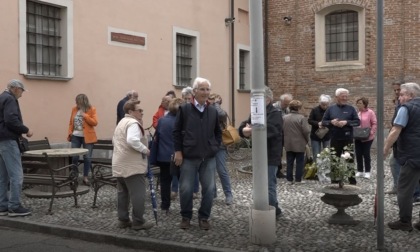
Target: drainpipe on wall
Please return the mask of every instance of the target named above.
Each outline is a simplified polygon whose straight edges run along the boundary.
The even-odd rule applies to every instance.
[[[234,52],[235,47],[234,42],[235,42],[234,37],[234,23],[233,21],[230,25],[230,37],[231,57],[231,119],[232,125],[235,125],[235,67],[234,69],[235,63],[235,50]],[[234,17],[234,0],[231,0],[230,7],[231,12],[230,17],[232,20]]]
[[[264,0],[264,24],[263,28],[264,34],[264,76],[265,85],[268,86],[268,6],[268,0]]]

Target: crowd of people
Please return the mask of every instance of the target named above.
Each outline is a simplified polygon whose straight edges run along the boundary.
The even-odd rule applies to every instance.
[[[112,173],[117,179],[117,209],[120,228],[130,227],[135,230],[153,228],[153,223],[144,219],[146,186],[145,175],[149,158],[154,157],[154,164],[160,167],[160,182],[161,210],[169,214],[171,201],[180,196],[180,229],[190,229],[193,215],[193,200],[201,197],[198,218],[199,227],[204,230],[211,229],[210,219],[213,200],[218,197],[215,178],[217,173],[221,183],[226,205],[233,205],[234,197],[226,164],[226,147],[222,141],[222,130],[226,128],[228,115],[222,108],[222,96],[211,92],[211,82],[207,79],[196,77],[192,86],[182,89],[182,98],[177,98],[174,91],[167,91],[151,121],[155,131],[152,149],[148,144],[143,121],[143,110],[136,90],[132,90],[117,104],[117,124],[113,137]],[[376,113],[369,106],[369,100],[366,96],[355,99],[356,108],[349,104],[349,90],[342,88],[335,90],[335,104],[329,95],[320,94],[318,105],[311,109],[308,118],[303,115],[301,102],[288,93],[281,95],[279,102],[275,102],[272,90],[265,86],[267,144],[268,194],[269,204],[275,208],[277,218],[282,215],[277,192],[277,178],[284,176],[290,185],[303,184],[305,157],[316,161],[320,152],[327,147],[334,148],[336,156],[340,157],[344,149],[350,146],[354,148],[357,171],[349,176],[349,184],[357,184],[356,178],[371,179],[371,147],[377,131]],[[415,83],[393,83],[395,112],[392,121],[392,127],[385,143],[384,150],[385,157],[391,154],[389,159],[394,182],[389,194],[396,194],[400,213],[399,219],[388,224],[390,228],[408,231],[412,230],[412,204],[420,201],[420,172],[417,161],[420,157],[420,150],[415,146],[420,138],[419,127],[420,87]],[[0,215],[23,216],[31,214],[30,210],[22,206],[20,198],[23,177],[18,140],[24,133],[28,138],[34,134],[23,122],[18,100],[26,89],[20,80],[11,80],[0,97]],[[83,147],[89,150],[83,157],[83,184],[90,185],[89,178],[93,145],[97,140],[95,128],[98,123],[96,109],[85,94],[78,94],[71,112],[67,138],[73,148]],[[251,115],[238,128],[240,136],[248,138],[252,136]],[[362,139],[354,139],[353,132],[356,127],[369,128],[369,135]],[[78,175],[78,156],[71,159],[75,167],[72,172]],[[282,158],[286,159],[286,176],[282,172]],[[321,136],[317,133],[319,129],[328,129],[327,133]],[[420,230],[420,221],[413,226]],[[341,182],[333,179],[333,183]],[[130,217],[130,203],[132,208]]]

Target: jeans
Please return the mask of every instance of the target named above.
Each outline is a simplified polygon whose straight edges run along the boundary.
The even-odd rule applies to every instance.
[[[363,142],[359,140],[355,140],[355,152],[357,164],[357,171],[360,172],[370,172],[371,170],[371,153],[370,155],[371,146],[373,142],[373,140]]]
[[[118,215],[118,219],[121,221],[129,221],[129,206],[131,200],[132,210],[132,216],[133,224],[144,224],[145,222],[143,217],[145,209],[146,185],[146,179],[144,174],[137,174],[126,178],[120,177],[117,178],[118,200],[118,209],[117,207]]]
[[[313,160],[316,164],[317,155],[325,148],[329,147],[330,143],[330,140],[323,141],[311,140],[311,144],[313,157]]]
[[[16,140],[4,140],[0,142],[0,210],[4,210],[4,211],[17,209],[21,204],[21,195],[23,179],[23,171],[21,161],[21,156]],[[10,194],[8,197],[9,183],[10,185]]]
[[[93,145],[92,143],[86,144],[84,141],[84,137],[71,136],[71,148],[80,148],[82,147],[89,150],[88,154],[83,155],[84,165],[83,176],[87,177],[91,168],[91,161]],[[75,166],[74,172],[75,171],[77,175],[79,173],[78,168],[78,166],[79,156],[76,156],[72,157],[72,162]]]
[[[394,188],[398,188],[398,181],[401,168],[401,166],[395,158],[393,154],[391,154],[390,161],[390,165],[391,171],[393,178],[394,184]],[[413,198],[417,198],[420,197],[420,184],[416,186],[413,196]]]
[[[226,149],[219,149],[219,150],[216,154],[216,169],[220,179],[225,196],[227,198],[232,196],[231,186],[229,174],[226,165],[226,158],[227,154]],[[215,187],[215,196],[217,189],[215,185]]]
[[[176,176],[172,176],[172,181],[171,192],[178,192],[179,184],[179,178]],[[199,185],[198,172],[196,178],[195,176],[194,187],[194,193],[198,193],[199,191]]]
[[[277,195],[277,181],[276,174],[278,167],[279,166],[273,165],[268,165],[268,173],[267,171],[268,177],[268,181],[269,205],[273,206],[276,208],[276,212],[278,212],[279,211]]]
[[[197,172],[199,173],[199,180],[202,188],[201,192],[202,194],[201,205],[198,211],[198,218],[207,220],[210,216],[214,197],[215,179],[216,161],[214,157],[202,160],[204,159],[184,159],[181,165],[181,172],[179,181],[180,201],[181,210],[180,213],[183,218],[191,219],[193,212],[193,192],[194,182]]]
[[[409,159],[401,168],[401,169],[398,181],[397,199],[398,199],[399,212],[400,220],[403,222],[407,222],[411,223],[412,220],[413,198],[412,196],[415,190],[415,188],[419,186],[420,174],[419,164]]]
[[[302,181],[304,166],[304,157],[305,153],[303,152],[296,152],[288,151],[286,152],[287,164],[287,174],[286,176],[288,181],[292,182],[293,180],[293,173],[294,163],[296,159],[296,165],[295,180],[296,182],[300,182]]]

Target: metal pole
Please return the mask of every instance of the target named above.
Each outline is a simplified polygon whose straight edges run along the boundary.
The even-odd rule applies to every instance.
[[[270,244],[276,242],[275,213],[275,208],[268,205],[268,175],[266,117],[265,88],[264,81],[264,59],[263,34],[262,0],[249,0],[250,18],[251,65],[251,112],[252,134],[252,156],[253,178],[253,205],[250,209],[249,227],[251,242],[255,244]]]
[[[383,11],[384,7],[383,4],[383,0],[378,0],[377,3],[377,119],[378,123],[377,138],[377,250],[384,250],[384,157],[383,153],[384,143],[384,133],[383,114],[384,108],[383,99],[384,95],[383,84],[384,80],[383,73],[383,17],[384,14]]]

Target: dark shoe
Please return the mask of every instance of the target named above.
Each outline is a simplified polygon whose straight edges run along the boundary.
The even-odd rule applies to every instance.
[[[7,216],[8,214],[8,210],[7,209],[3,209],[1,210],[0,211],[0,216]]]
[[[282,212],[280,208],[276,208],[276,218],[280,218],[282,216]]]
[[[199,222],[199,227],[203,230],[207,230],[211,229],[211,226],[209,222],[207,221],[209,220],[204,219],[200,219]]]
[[[226,205],[232,205],[233,203],[233,196],[229,195],[231,196],[227,196],[225,200]]]
[[[347,180],[349,180],[349,184],[352,185],[356,185],[357,183],[356,178],[355,177],[351,177]]]
[[[87,180],[83,180],[83,184],[86,186],[90,186],[91,185],[89,181]]]
[[[124,229],[123,228],[131,227],[132,225],[132,224],[129,220],[127,221],[123,221],[119,220],[118,224],[118,228]]]
[[[398,230],[407,231],[411,232],[413,229],[411,222],[409,223],[405,223],[398,220],[399,221],[389,222],[388,224],[389,228],[393,229],[394,230]]]
[[[420,231],[420,221],[418,222],[414,225],[414,229],[415,228]]]
[[[154,225],[154,223],[152,222],[146,222],[142,224],[137,223],[133,223],[131,227],[134,230],[147,230],[153,227]]]
[[[278,171],[276,175],[276,177],[280,179],[285,178],[286,178],[286,174],[285,176],[281,171]]]
[[[180,228],[183,229],[189,229],[191,227],[190,220],[191,219],[186,218],[182,218],[182,220],[180,224]]]
[[[415,206],[420,205],[420,197],[417,197],[413,199],[413,206]]]
[[[22,207],[24,206],[19,206],[17,209],[11,210],[8,211],[8,215],[9,217],[13,217],[24,216],[31,215],[31,211],[29,209]]]

